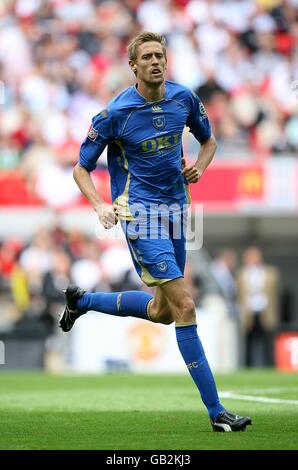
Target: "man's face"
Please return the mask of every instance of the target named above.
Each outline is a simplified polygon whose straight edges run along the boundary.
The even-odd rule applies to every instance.
[[[147,84],[154,85],[154,84],[158,85],[163,83],[166,66],[167,61],[163,51],[162,45],[158,42],[150,41],[151,42],[146,42],[140,45],[137,50],[137,58],[135,62],[131,61],[129,62],[132,69],[136,74],[138,81],[142,81]]]

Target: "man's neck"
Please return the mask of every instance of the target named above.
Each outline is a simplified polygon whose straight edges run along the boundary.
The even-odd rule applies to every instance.
[[[154,102],[159,101],[163,99],[165,94],[165,84],[164,82],[154,87],[150,87],[143,82],[141,82],[136,84],[137,89],[140,94],[148,101],[150,102]]]

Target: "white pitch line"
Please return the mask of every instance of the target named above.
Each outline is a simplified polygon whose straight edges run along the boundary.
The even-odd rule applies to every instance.
[[[282,387],[262,388],[246,388],[246,392],[248,393],[257,394],[275,394],[288,392],[297,393],[298,396],[298,387],[296,386],[290,386],[288,387]],[[241,394],[241,393],[243,389],[235,389],[230,393],[237,393]]]
[[[242,395],[227,391],[225,392],[219,392],[220,399],[221,398],[230,398],[238,400],[249,401],[265,403],[276,404],[298,405],[298,400],[283,399],[275,398],[264,397],[260,396]]]

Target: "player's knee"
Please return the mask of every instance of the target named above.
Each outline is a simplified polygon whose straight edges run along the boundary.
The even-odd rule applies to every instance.
[[[175,310],[175,321],[178,322],[190,322],[195,321],[195,305],[191,297],[187,295],[187,297],[182,298],[177,302]]]
[[[177,309],[181,311],[185,312],[185,314],[189,313],[194,311],[195,307],[194,303],[191,297],[189,296],[182,296],[176,303]]]

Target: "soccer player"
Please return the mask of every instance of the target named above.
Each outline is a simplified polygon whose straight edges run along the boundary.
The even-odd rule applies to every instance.
[[[120,316],[131,316],[165,324],[175,323],[176,336],[179,349],[194,382],[208,411],[213,430],[221,432],[244,430],[251,422],[250,417],[242,417],[226,410],[219,400],[215,382],[197,332],[195,305],[183,276],[186,256],[185,233],[176,229],[185,225],[185,206],[187,202],[187,186],[198,181],[215,155],[216,144],[205,109],[197,96],[184,86],[165,80],[167,62],[165,38],[157,34],[145,32],[135,37],[128,47],[129,64],[136,78],[136,85],[129,87],[112,100],[107,108],[94,117],[87,136],[81,146],[79,162],[74,169],[74,178],[82,193],[86,196],[105,228],[111,228],[120,219],[136,270],[146,285],[156,287],[154,297],[147,292],[133,291],[114,293],[89,293],[71,284],[65,292],[66,306],[59,323],[63,331],[69,331],[77,318],[90,310]],[[96,168],[96,162],[106,146],[108,146],[108,167],[111,181],[112,205],[104,203],[99,196],[89,174]],[[182,152],[182,132],[186,125],[201,144],[197,160],[193,165],[187,165]],[[161,204],[163,210],[156,209]],[[139,221],[137,230],[135,220]]]

